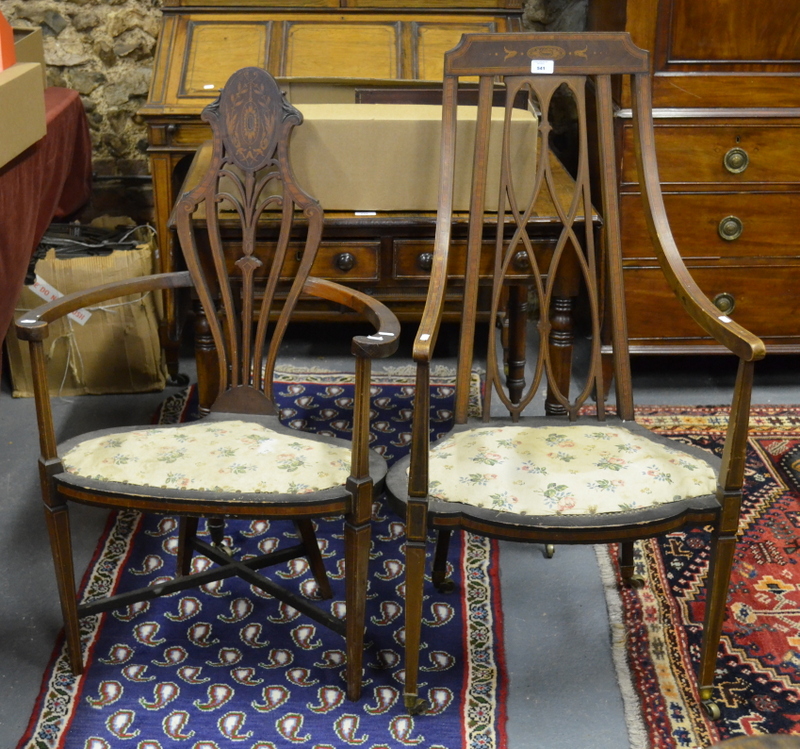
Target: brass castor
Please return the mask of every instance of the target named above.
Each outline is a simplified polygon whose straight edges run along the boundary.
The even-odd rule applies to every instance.
[[[632,575],[624,581],[627,586],[635,589],[639,589],[643,588],[645,584],[645,578],[639,575]]]
[[[428,701],[415,695],[404,695],[404,701],[407,712],[411,715],[420,715],[430,708]]]
[[[555,550],[555,544],[546,544],[544,548],[544,557],[548,559],[554,558]]]
[[[434,579],[434,586],[440,593],[445,594],[452,594],[455,590],[456,587],[455,584],[451,578],[444,578],[438,581]]]
[[[710,700],[703,700],[701,704],[706,713],[711,720],[716,721],[721,718],[721,710],[718,704],[714,701],[709,699]]]

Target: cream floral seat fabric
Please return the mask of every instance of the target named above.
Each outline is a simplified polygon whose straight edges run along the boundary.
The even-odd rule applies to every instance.
[[[63,465],[68,472],[88,478],[142,486],[178,489],[193,491],[303,494],[343,485],[350,473],[350,452],[347,448],[303,437],[279,433],[259,424],[240,420],[195,423],[174,428],[151,428],[110,434],[81,442],[63,456]]]
[[[637,434],[621,426],[574,426],[568,428],[511,426],[479,428],[453,434],[431,449],[429,467],[429,493],[432,498],[503,511],[536,516],[571,514],[579,515],[620,512],[714,493],[716,486],[715,472],[707,462]]]

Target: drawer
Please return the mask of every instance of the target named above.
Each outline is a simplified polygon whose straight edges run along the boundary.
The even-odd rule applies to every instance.
[[[674,237],[682,256],[686,258],[781,257],[800,257],[797,208],[800,203],[800,193],[730,193],[699,193],[665,194],[664,199]],[[623,255],[627,259],[655,257],[654,251],[646,224],[640,195],[627,193],[621,196]]]
[[[781,337],[800,338],[800,266],[771,266],[720,267],[716,266],[691,267],[690,272],[704,293],[720,307],[730,300],[734,304],[732,312],[725,313],[755,334],[764,338]],[[629,334],[632,346],[642,339],[657,340],[666,338],[695,339],[705,336],[704,332],[686,313],[669,287],[660,269],[648,268],[625,269],[624,276]]]
[[[162,122],[148,125],[150,147],[157,149],[166,147],[173,148],[184,148],[193,151],[199,146],[210,139],[212,135],[210,127],[202,122],[177,122],[167,123]]]
[[[661,184],[721,183],[725,184],[786,183],[800,182],[800,163],[797,158],[800,148],[800,127],[764,124],[741,126],[725,124],[715,125],[671,124],[659,124],[656,120],[655,141]],[[636,165],[632,124],[626,123],[623,128],[623,157],[622,180],[624,184],[637,184]]]
[[[434,244],[429,240],[396,240],[394,244],[393,267],[393,279],[425,279],[429,278]],[[463,279],[467,247],[466,240],[453,240],[451,244],[448,267],[448,279]],[[489,280],[493,277],[494,257],[494,242],[486,240],[483,244],[479,268],[480,278]],[[524,280],[530,276],[530,266],[525,254],[521,251],[520,262],[515,262],[508,275],[508,280]],[[539,262],[545,265],[550,262],[555,241],[539,240],[534,241],[534,246],[539,254]]]
[[[322,242],[317,257],[312,267],[311,275],[330,280],[352,282],[376,282],[379,278],[379,242]],[[299,267],[299,258],[304,246],[301,242],[292,242],[289,246],[281,279],[287,281],[293,280]],[[257,242],[255,255],[264,263],[256,272],[256,278],[262,278],[267,275],[274,251],[274,243]],[[229,272],[238,275],[233,263],[241,256],[240,245],[233,242],[225,242],[225,252]]]

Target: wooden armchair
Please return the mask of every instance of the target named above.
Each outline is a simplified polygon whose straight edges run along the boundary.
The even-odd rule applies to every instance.
[[[188,271],[154,276],[109,285],[65,297],[31,312],[18,322],[18,335],[30,342],[41,448],[40,467],[42,490],[72,668],[78,674],[83,668],[78,619],[235,575],[345,636],[347,695],[355,701],[360,693],[372,497],[382,488],[386,470],[384,459],[367,448],[371,360],[395,352],[400,324],[387,308],[364,294],[309,275],[320,241],[324,216],[318,203],[295,183],[289,161],[289,138],[303,117],[284,98],[273,78],[263,70],[249,67],[234,74],[203,116],[213,131],[213,161],[199,185],[181,197],[173,214]],[[192,286],[205,311],[218,355],[218,390],[210,416],[196,423],[93,432],[57,445],[50,409],[43,347],[51,321],[71,311],[119,296]],[[324,298],[359,311],[375,330],[353,338],[351,351],[357,360],[353,442],[305,434],[280,426],[272,395],[273,373],[281,341],[297,301],[303,294]],[[145,589],[77,605],[68,514],[68,501],[181,516],[180,541],[175,579]],[[322,599],[332,594],[314,532],[312,518],[344,515],[346,575],[346,622],[258,573],[263,567],[306,556]],[[294,547],[246,560],[235,559],[223,542],[224,518],[283,518],[295,521],[301,541]],[[226,267],[217,217],[220,201],[237,210],[241,225],[241,256]],[[266,210],[282,215],[280,235],[263,261],[256,250],[257,219]],[[216,564],[203,572],[189,574],[193,550],[206,556]],[[282,304],[276,301],[279,279],[300,261]],[[205,205],[204,250],[195,233],[197,209]],[[196,536],[198,517],[207,517],[212,544]],[[306,239],[298,241],[296,215],[302,215]],[[232,470],[234,462],[247,470]]]
[[[468,35],[445,56],[444,98],[438,222],[429,297],[412,351],[417,369],[412,454],[391,468],[386,483],[395,509],[406,517],[406,707],[413,713],[426,709],[418,691],[426,538],[429,527],[439,530],[432,577],[437,588],[453,584],[445,579],[448,539],[454,529],[515,541],[563,544],[620,542],[622,578],[633,581],[633,541],[694,526],[712,527],[703,645],[699,673],[699,696],[712,717],[720,713],[712,698],[714,673],[739,519],[753,366],[765,353],[763,342],[716,309],[692,280],[673,241],[660,190],[655,151],[647,52],[635,47],[627,34],[540,34]],[[701,450],[653,434],[635,424],[622,277],[623,251],[620,234],[612,92],[624,77],[632,88],[634,128],[643,206],[662,270],[686,310],[702,329],[738,357],[739,363],[722,461]],[[496,330],[489,329],[482,419],[470,420],[467,413],[469,376],[473,363],[476,328],[475,303],[480,260],[492,97],[498,86],[505,91],[506,124],[502,137],[502,172],[493,271],[493,316],[501,310],[506,275],[522,261],[529,263],[531,288],[538,301],[538,353],[530,365],[531,382],[520,396],[504,389]],[[471,167],[453,162],[459,79],[478,80],[479,98],[475,132],[471,212],[457,378],[456,425],[450,435],[430,446],[428,437],[428,383],[448,279],[452,189],[455,169]],[[583,289],[581,308],[590,349],[584,382],[572,394],[559,387],[563,362],[553,319],[558,313],[555,285],[571,273],[574,287]],[[570,95],[577,109],[578,129],[575,190],[565,201],[554,192],[551,167],[552,113],[555,95]],[[510,179],[510,111],[522,91],[540,111],[537,170],[533,187],[524,191]],[[564,228],[551,256],[536,256],[526,229],[538,194],[550,192]],[[602,326],[611,332],[616,401],[607,402],[600,348]],[[543,384],[566,414],[562,417],[528,415],[542,399],[534,400]],[[494,397],[508,417],[490,418]],[[597,231],[587,219],[595,208],[603,224]]]

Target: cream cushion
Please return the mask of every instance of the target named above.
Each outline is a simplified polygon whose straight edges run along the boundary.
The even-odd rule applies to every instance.
[[[701,459],[654,441],[620,426],[593,425],[589,426],[541,427],[510,426],[479,428],[455,433],[431,449],[429,469],[429,495],[436,499],[520,514],[537,516],[610,513],[640,508],[715,493],[716,477],[712,467]]]
[[[70,473],[93,479],[143,486],[193,491],[275,493],[303,494],[342,485],[350,473],[350,451],[344,447],[306,438],[301,435],[287,435],[253,422],[231,420],[194,423],[177,427],[143,429],[109,434],[81,442],[63,456],[63,467]]]

